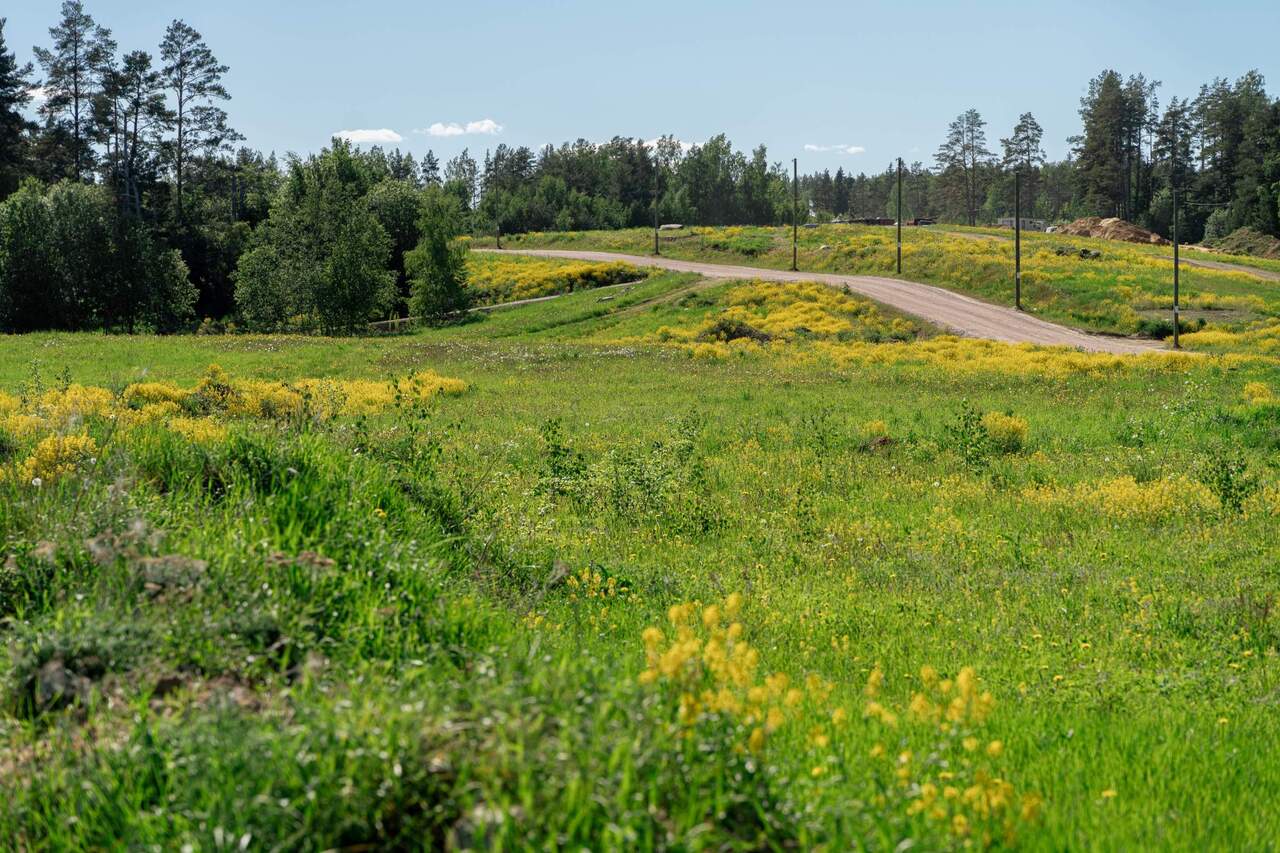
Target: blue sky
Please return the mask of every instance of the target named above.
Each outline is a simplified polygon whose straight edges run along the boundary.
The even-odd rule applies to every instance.
[[[764,141],[772,161],[799,156],[802,170],[826,167],[875,171],[897,156],[930,162],[951,118],[972,105],[985,116],[993,149],[1024,110],[1032,111],[1045,129],[1045,148],[1052,158],[1065,155],[1067,137],[1079,131],[1077,105],[1089,79],[1106,66],[1163,81],[1159,97],[1194,95],[1201,83],[1258,68],[1280,92],[1280,2],[1265,0],[1207,3],[1167,2],[861,2],[767,3],[753,2],[483,2],[287,0],[86,0],[86,9],[113,32],[122,49],[155,48],[169,19],[180,16],[203,34],[221,61],[229,65],[230,119],[254,147],[278,152],[319,150],[339,130],[387,130],[418,155],[432,147],[443,161],[467,146],[477,155],[501,142],[515,145],[670,133],[694,143],[722,130],[743,150]],[[60,0],[23,0],[7,5],[6,41],[26,61],[57,18]]]

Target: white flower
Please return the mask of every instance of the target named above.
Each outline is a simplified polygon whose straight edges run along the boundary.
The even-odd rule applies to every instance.
[[[34,477],[31,482],[31,485],[36,488],[40,488],[42,485],[42,478],[38,477]]]

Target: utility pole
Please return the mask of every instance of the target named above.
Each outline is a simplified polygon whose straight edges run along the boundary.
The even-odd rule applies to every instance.
[[[1172,187],[1173,213],[1172,225],[1173,255],[1174,270],[1173,277],[1173,348],[1180,349],[1179,332],[1180,321],[1179,316],[1179,245],[1178,222],[1178,197],[1176,183]]]
[[[654,255],[660,255],[659,236],[659,187],[660,165],[657,151],[655,147],[654,160],[654,164],[655,172],[653,190],[653,212],[654,234]]]
[[[896,218],[897,232],[897,255],[896,264],[897,274],[901,276],[902,270],[902,193],[903,189],[902,178],[903,162],[900,156],[897,160],[897,214]]]
[[[1020,247],[1021,225],[1020,190],[1020,171],[1015,170],[1015,203],[1014,207],[1015,217],[1015,309],[1022,311],[1021,300],[1021,280]]]
[[[502,248],[501,243],[501,224],[500,219],[495,218],[496,238],[496,248],[500,250]]]
[[[798,271],[797,261],[798,251],[798,162],[797,158],[793,158],[793,256],[791,270]]]

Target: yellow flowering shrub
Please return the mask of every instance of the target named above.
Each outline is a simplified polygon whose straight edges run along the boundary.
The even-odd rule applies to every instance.
[[[495,303],[566,293],[642,279],[646,276],[641,269],[625,262],[583,262],[557,258],[529,256],[508,256],[474,252],[468,259],[469,285],[477,291],[482,302]]]
[[[1243,389],[1243,396],[1246,402],[1252,404],[1263,404],[1270,403],[1276,400],[1269,386],[1265,383],[1258,381],[1254,381],[1246,384]]]
[[[992,410],[983,416],[980,423],[988,438],[997,450],[1004,453],[1015,453],[1023,448],[1029,429],[1027,421],[1021,418]]]
[[[167,428],[193,442],[199,444],[215,444],[224,440],[227,435],[227,428],[212,417],[174,417],[166,423]]]
[[[1240,331],[1232,331],[1211,326],[1200,331],[1182,335],[1180,339],[1181,345],[1189,349],[1206,350],[1220,350],[1246,352],[1254,352],[1271,355],[1280,355],[1280,321],[1272,318],[1255,323]]]
[[[732,287],[718,300],[723,307],[695,327],[679,328],[667,326],[659,328],[653,337],[659,341],[689,345],[724,338],[727,331],[742,330],[729,343],[744,339],[738,335],[752,335],[758,340],[794,341],[801,340],[912,340],[919,334],[919,326],[903,317],[888,318],[870,301],[853,297],[847,292],[816,282],[786,283],[756,281]]]
[[[192,392],[167,382],[145,382],[131,384],[125,388],[122,395],[125,405],[131,408],[140,409],[152,404],[168,403],[178,405],[182,405]]]
[[[303,379],[292,382],[232,379],[219,365],[211,365],[193,390],[166,383],[144,383],[128,386],[123,395],[126,404],[141,411],[149,405],[169,403],[193,415],[210,415],[267,419],[284,419],[306,415],[320,419],[341,415],[371,414],[386,410],[397,404],[424,401],[438,395],[456,396],[467,389],[466,383],[428,370],[415,373],[403,380],[393,381],[354,379]]]
[[[723,602],[703,608],[696,602],[673,605],[668,612],[671,635],[656,627],[646,628],[642,635],[647,667],[638,680],[643,684],[662,684],[679,693],[678,720],[685,725],[694,725],[704,713],[727,713],[740,718],[749,731],[747,745],[757,751],[763,746],[765,734],[781,725],[783,714],[779,701],[787,685],[786,676],[770,676],[762,680],[758,675],[759,654],[744,637],[744,626],[735,620],[742,607],[742,596],[733,594]]]
[[[44,419],[36,415],[26,413],[16,412],[0,417],[0,429],[20,440],[28,440],[34,437],[46,428],[46,423]]]
[[[106,414],[113,406],[115,398],[111,391],[104,388],[72,384],[61,390],[56,389],[47,391],[38,398],[31,413],[40,417],[55,427],[60,427],[70,420],[75,419]]]
[[[1151,522],[1178,517],[1194,517],[1212,512],[1217,505],[1214,496],[1204,484],[1186,477],[1168,478],[1141,483],[1128,475],[1096,482],[1085,482],[1066,487],[1036,486],[1022,491],[1023,499],[1043,507],[1075,511],[1081,510],[1097,513],[1117,520]]]
[[[872,440],[880,438],[885,438],[889,436],[889,429],[887,423],[883,420],[877,419],[863,423],[859,430],[862,437],[867,440]]]
[[[192,389],[165,382],[134,383],[117,396],[105,388],[77,385],[49,391],[29,400],[0,394],[0,431],[21,444],[43,438],[27,462],[10,466],[8,475],[26,481],[36,478],[51,481],[77,467],[77,448],[93,440],[85,436],[58,437],[57,433],[87,416],[112,420],[116,428],[124,431],[156,423],[196,443],[216,443],[226,438],[228,419],[301,419],[326,420],[341,415],[375,414],[402,405],[413,405],[439,396],[464,393],[467,383],[425,370],[396,381],[369,380],[305,379],[292,383],[233,379],[217,365],[212,365]]]
[[[20,463],[17,469],[17,482],[35,485],[45,485],[86,470],[96,456],[98,449],[94,439],[86,435],[50,435],[42,439],[35,447],[30,456]]]

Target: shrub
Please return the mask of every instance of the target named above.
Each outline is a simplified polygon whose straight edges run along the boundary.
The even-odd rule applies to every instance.
[[[750,340],[759,343],[766,343],[772,340],[772,336],[744,321],[723,316],[713,321],[705,328],[700,331],[695,339],[700,342],[716,341],[725,342],[736,340]]]
[[[561,294],[637,280],[644,277],[643,270],[624,262],[599,263],[570,261],[563,259],[526,256],[501,256],[478,254],[468,258],[468,280],[480,300],[486,303],[494,303]]]
[[[44,485],[51,484],[62,478],[82,471],[92,463],[98,449],[94,439],[86,435],[50,435],[41,440],[30,455],[18,468],[19,482]]]
[[[1257,491],[1259,487],[1257,479],[1249,474],[1246,460],[1241,456],[1220,449],[1206,458],[1200,465],[1199,480],[1216,496],[1223,511],[1232,514],[1242,513],[1244,501]]]
[[[1252,404],[1257,404],[1270,403],[1275,399],[1269,386],[1265,383],[1258,381],[1253,381],[1246,384],[1243,389],[1243,396],[1246,402]]]
[[[567,444],[560,419],[550,419],[542,425],[541,434],[544,447],[543,464],[537,488],[540,493],[552,496],[567,496],[576,494],[581,485],[586,469],[585,461],[580,453]]]
[[[1028,423],[1023,419],[1009,414],[992,411],[981,417],[981,425],[993,447],[1001,453],[1015,453],[1023,448],[1028,432]]]
[[[983,425],[982,418],[967,400],[962,402],[960,409],[951,422],[944,429],[944,442],[958,453],[966,464],[974,466],[984,464],[991,451],[991,439]]]

